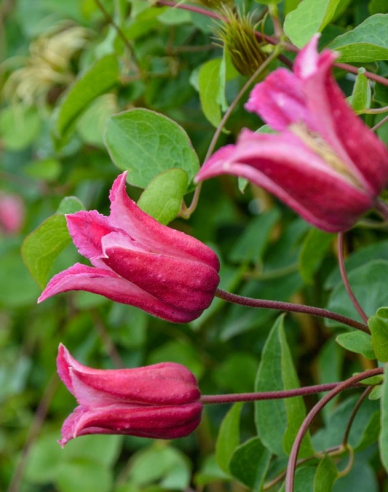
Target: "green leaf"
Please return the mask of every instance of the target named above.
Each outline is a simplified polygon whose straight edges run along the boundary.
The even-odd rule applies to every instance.
[[[370,0],[368,7],[369,11],[371,15],[379,13],[388,13],[388,3],[384,0]]]
[[[372,335],[372,342],[375,354],[377,359],[381,362],[388,362],[388,320],[380,317],[377,315],[369,318],[368,325],[371,331]]]
[[[315,475],[314,484],[314,492],[332,492],[333,486],[338,477],[338,471],[332,459],[328,455],[324,455],[326,456],[321,460],[319,464]]]
[[[32,107],[28,107],[23,104],[14,104],[0,110],[0,136],[6,149],[13,151],[18,151],[23,149],[30,145],[37,137],[41,126],[41,119],[36,109]]]
[[[90,435],[81,440],[71,440],[62,451],[63,459],[70,461],[74,461],[80,459],[85,459],[96,462],[101,465],[110,466],[116,461],[121,449],[123,440],[123,436],[117,435],[112,435],[108,436],[104,435]]]
[[[330,246],[335,235],[327,233],[313,227],[309,232],[304,241],[299,257],[299,262],[300,272],[302,277],[306,283],[312,283],[314,275],[324,258]]]
[[[155,177],[148,185],[140,197],[137,203],[140,208],[159,222],[165,225],[172,221],[177,215],[180,210],[183,198],[187,188],[188,181],[188,177],[186,172],[179,168],[169,170],[162,173]]]
[[[165,443],[154,443],[154,445],[141,450],[132,457],[131,462],[131,466],[128,475],[129,482],[141,487],[157,482],[163,487],[174,490],[186,490],[190,481],[190,467],[182,453],[170,446],[166,446]]]
[[[46,285],[49,272],[55,260],[58,256],[72,241],[68,231],[65,216],[56,214],[44,221],[40,226],[27,236],[23,243],[21,251],[23,259],[31,274],[41,288],[43,289]]]
[[[314,492],[314,485],[316,470],[316,466],[301,466],[296,469],[295,476],[295,480],[293,492]],[[279,492],[285,492],[285,483],[283,485]]]
[[[279,456],[284,456],[289,454],[296,435],[305,416],[305,409],[302,397],[295,398],[255,401],[255,420],[258,433],[264,445],[273,453]],[[288,345],[285,336],[283,324],[283,315],[276,321],[268,337],[263,350],[261,361],[257,376],[255,392],[271,391],[299,388],[299,384]],[[313,453],[313,450],[308,433],[303,441],[299,455],[303,457]]]
[[[388,387],[387,368],[387,364],[385,367],[385,376],[384,381],[382,387],[381,408],[381,429],[379,437],[379,444],[380,456],[383,466],[388,473]]]
[[[58,208],[56,213],[59,214],[72,214],[77,212],[81,210],[85,210],[85,208],[83,204],[78,198],[73,196],[68,196],[70,197],[64,197],[61,201]]]
[[[220,85],[220,69],[222,61],[221,59],[214,59],[207,62],[200,68],[198,80],[201,106],[205,116],[214,127],[218,127],[222,117],[221,108],[218,99],[219,99]]]
[[[221,425],[216,445],[216,460],[219,467],[226,473],[230,473],[230,463],[232,456],[239,444],[240,440],[240,432],[239,428],[240,424],[240,416],[243,405],[243,403],[236,403],[231,408],[226,415]]]
[[[360,68],[354,85],[352,94],[350,98],[350,103],[354,111],[359,114],[364,112],[364,110],[370,107],[371,101],[371,91],[370,84],[368,78],[364,75],[365,71],[365,68]]]
[[[109,54],[96,61],[71,87],[64,97],[60,104],[56,127],[59,134],[64,136],[74,122],[94,99],[111,89],[118,82],[119,69],[117,55]]]
[[[274,208],[262,214],[251,221],[244,232],[237,241],[229,256],[229,260],[236,263],[249,262],[256,264],[261,260],[266,247],[267,247],[270,234],[273,228],[279,220],[280,216],[279,209]]]
[[[350,332],[341,334],[336,337],[336,342],[347,350],[360,354],[367,358],[372,360],[376,358],[373,348],[371,336],[366,333],[359,331],[352,331]]]
[[[105,143],[113,161],[121,170],[128,170],[127,181],[133,185],[145,189],[152,179],[163,172],[173,168],[180,168],[186,171],[190,184],[199,169],[199,161],[187,135],[183,128],[169,118],[146,109],[133,109],[111,117],[107,122],[105,137]]]
[[[76,490],[81,490],[84,492],[109,492],[112,490],[113,480],[113,474],[108,468],[94,461],[84,459],[82,460],[66,461],[61,464],[57,471],[55,479],[59,492],[73,492]]]
[[[348,275],[349,282],[356,297],[361,303],[363,309],[368,316],[374,315],[379,308],[385,304],[387,300],[386,287],[386,281],[388,274],[388,261],[382,260],[371,261],[349,272]],[[327,307],[330,310],[357,320],[362,321],[360,317],[349,298],[343,284],[339,284],[337,288],[331,294]],[[336,326],[340,324],[336,321],[326,320],[325,323],[328,326]]]
[[[51,158],[45,159],[32,161],[25,166],[24,171],[27,176],[37,179],[42,179],[48,181],[55,181],[59,176],[61,172],[61,163],[57,159]]]
[[[41,484],[53,481],[55,477],[61,461],[62,451],[57,441],[59,433],[55,432],[39,438],[33,445],[28,459],[25,473],[25,477],[27,481],[38,484]]]
[[[328,48],[340,52],[340,62],[375,62],[381,60],[388,60],[388,31],[387,27],[388,19],[388,14],[377,14],[368,18],[354,29],[343,34],[334,39],[328,46]]]
[[[305,0],[299,3],[298,7],[294,10],[287,14],[284,25],[284,29],[287,35],[295,45],[301,48],[309,41],[314,34],[323,30],[333,17],[340,0]]]
[[[254,492],[256,491],[260,491],[270,463],[271,455],[270,451],[264,447],[259,438],[253,438],[237,448],[231,458],[229,467],[230,469],[230,473],[238,480]]]

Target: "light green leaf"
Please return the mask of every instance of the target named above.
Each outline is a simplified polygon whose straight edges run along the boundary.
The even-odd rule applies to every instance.
[[[301,275],[306,283],[312,283],[313,281],[314,274],[319,267],[325,256],[335,236],[334,234],[330,234],[315,228],[312,228],[309,232],[304,241],[299,257],[299,264]]]
[[[359,331],[353,331],[341,334],[336,337],[336,342],[347,350],[357,353],[361,354],[365,357],[372,360],[376,358],[373,348],[371,336],[366,333]]]
[[[14,104],[0,110],[0,136],[4,146],[7,150],[16,151],[22,150],[31,144],[36,139],[41,127],[41,119],[36,109],[32,107],[28,107],[23,104]]]
[[[64,215],[57,214],[50,217],[31,233],[26,238],[23,243],[21,251],[23,259],[31,274],[38,284],[42,289],[46,286],[48,274],[56,258],[72,241],[68,231]]]
[[[323,30],[333,17],[340,0],[305,0],[299,3],[298,7],[287,14],[284,25],[284,29],[287,35],[295,45],[301,48],[309,41],[314,34]]]
[[[27,176],[37,179],[42,179],[48,181],[55,181],[61,173],[61,163],[57,159],[51,158],[45,159],[32,161],[24,167],[24,171]]]
[[[362,23],[354,29],[343,34],[334,39],[327,47],[340,52],[340,62],[375,62],[381,60],[388,60],[388,14],[377,14],[368,18]]]
[[[314,484],[314,492],[331,492],[334,484],[338,477],[338,471],[332,459],[328,455],[324,455],[326,456],[321,460],[319,464],[315,475]]]
[[[173,168],[180,168],[186,171],[190,183],[199,169],[199,161],[187,135],[183,128],[169,118],[146,109],[133,109],[111,117],[107,123],[105,135],[105,143],[113,161],[121,170],[128,170],[127,181],[133,185],[142,188],[146,188],[150,181],[163,172]]]
[[[301,397],[287,399],[265,400],[255,402],[255,420],[258,433],[264,445],[273,453],[279,456],[284,456],[289,454],[296,435],[305,415],[305,407]],[[299,384],[288,345],[285,336],[282,316],[277,319],[268,337],[262,353],[262,358],[257,376],[255,392],[274,391],[299,388]],[[299,454],[301,457],[311,455],[313,450],[308,433],[303,441]]]
[[[87,459],[106,466],[110,466],[116,461],[121,449],[123,440],[123,436],[117,435],[105,436],[107,435],[90,435],[81,440],[71,440],[62,451],[62,459],[70,461],[80,459]]]
[[[220,74],[220,69],[222,61],[221,59],[214,59],[207,62],[200,68],[198,80],[201,106],[205,116],[213,126],[218,127],[222,117],[220,103],[219,103],[220,81],[221,83]]]
[[[72,214],[77,212],[81,210],[85,210],[85,208],[81,201],[76,197],[72,196],[68,196],[70,197],[64,197],[61,201],[58,208],[56,213],[59,214]]]
[[[240,424],[240,416],[243,405],[242,403],[235,403],[226,415],[221,425],[216,445],[216,460],[219,467],[226,473],[230,473],[230,463],[232,456],[239,444],[240,440],[240,432],[239,428]]]
[[[236,449],[230,461],[230,473],[238,480],[254,492],[260,491],[267,471],[270,463],[271,455],[270,451],[264,447],[259,438],[253,438],[240,446]]]
[[[62,462],[56,473],[55,482],[57,485],[57,490],[60,492],[74,492],[75,490],[79,490],[83,492],[109,492],[112,490],[113,482],[113,474],[107,467],[96,462],[86,459],[66,461]]]
[[[69,129],[72,124],[94,99],[111,89],[117,83],[119,71],[117,55],[109,54],[96,61],[71,87],[60,104],[56,127],[59,134],[64,135]]]
[[[165,225],[172,221],[177,215],[181,207],[183,197],[187,189],[188,179],[187,173],[181,169],[172,169],[162,173],[153,179],[148,185],[140,197],[137,203],[140,208],[159,222]]]
[[[386,471],[388,472],[388,387],[387,368],[387,364],[385,367],[385,376],[384,381],[382,387],[381,408],[381,429],[379,439],[379,443],[380,457]]]
[[[354,85],[352,94],[350,98],[350,103],[354,111],[359,114],[364,112],[364,110],[370,107],[371,101],[371,90],[368,78],[364,75],[365,71],[365,68],[360,68]]]
[[[372,335],[372,342],[375,354],[377,359],[381,362],[388,362],[388,320],[380,317],[377,315],[369,318],[368,325],[371,331]]]

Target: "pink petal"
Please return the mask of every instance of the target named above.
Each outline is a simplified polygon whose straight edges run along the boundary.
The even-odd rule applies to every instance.
[[[112,225],[117,228],[124,229],[131,237],[150,250],[163,254],[181,258],[197,260],[208,265],[217,271],[219,270],[219,260],[213,251],[205,245],[196,239],[181,232],[167,227],[161,224],[140,209],[128,196],[126,192],[126,171],[115,180],[110,193],[111,209],[111,213],[109,220]]]
[[[64,445],[69,440],[78,436],[90,434],[122,434],[159,439],[173,439],[186,436],[193,432],[200,422],[201,418],[202,404],[198,402],[182,405],[161,407],[157,406],[143,406],[113,405],[106,407],[86,410],[79,406],[65,422],[62,429],[62,440],[60,444]]]
[[[202,310],[192,311],[183,311],[162,302],[123,278],[108,270],[101,269],[90,267],[77,263],[68,269],[56,275],[52,278],[39,298],[37,302],[41,302],[54,295],[72,290],[83,290],[104,296],[114,301],[135,306],[153,315],[172,322],[181,323],[186,323],[195,319],[201,314]]]
[[[187,368],[179,364],[171,363],[162,363],[133,369],[111,370],[103,370],[91,369],[87,372],[71,369],[72,382],[77,402],[82,406],[92,408],[121,403],[125,403],[133,405],[179,405],[193,402],[199,400],[200,394],[196,379]]]
[[[177,307],[183,310],[205,310],[213,300],[215,291],[219,283],[219,276],[215,269],[201,262],[158,254],[148,253],[123,249],[117,241],[117,234],[111,234],[103,239],[103,248],[107,257],[104,261],[106,265],[122,277],[126,279],[163,302]]]
[[[249,99],[245,106],[248,111],[257,113],[272,129],[279,131],[285,130],[290,124],[303,121],[308,126],[310,116],[303,93],[301,89],[299,79],[292,73],[285,69],[277,69],[262,82],[256,85],[251,92]]]
[[[101,244],[101,239],[106,235],[117,230],[110,225],[108,218],[100,214],[96,211],[80,211],[74,214],[70,214],[66,215],[68,229],[75,245],[81,255],[89,259],[100,258],[103,254]]]
[[[281,199],[308,221],[320,228],[332,232],[343,230],[349,227],[367,210],[372,206],[372,198],[352,184],[326,164],[321,158],[307,147],[295,136],[287,132],[277,135],[256,134],[248,130],[244,130],[235,146],[229,146],[227,152],[223,148],[219,156],[217,151],[200,171],[197,178],[201,180],[221,174],[231,174],[241,176],[266,189]]]

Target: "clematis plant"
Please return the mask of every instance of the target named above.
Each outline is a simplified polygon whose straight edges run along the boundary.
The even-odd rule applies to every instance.
[[[197,182],[222,174],[230,174],[240,176],[276,195],[305,219],[317,227],[330,232],[344,231],[354,225],[363,214],[377,205],[377,197],[388,182],[388,149],[351,109],[331,73],[332,66],[337,56],[334,52],[325,49],[320,55],[317,51],[318,34],[296,56],[293,73],[281,67],[270,74],[265,81],[255,86],[246,105],[246,109],[259,115],[277,134],[259,134],[246,129],[241,132],[236,145],[228,145],[217,151],[204,165],[197,176]]]
[[[40,302],[56,294],[72,290],[83,290],[102,295],[114,301],[139,307],[153,315],[173,322],[184,323],[197,318],[212,302],[219,280],[219,261],[215,253],[208,247],[194,238],[160,224],[140,209],[128,196],[125,189],[126,174],[125,172],[116,179],[110,192],[111,210],[109,217],[104,216],[95,211],[82,211],[66,216],[69,231],[79,252],[90,260],[93,267],[83,265],[78,263],[53,277],[38,300]]]
[[[71,393],[75,396],[79,405],[65,421],[62,427],[62,438],[59,442],[63,446],[70,440],[76,437],[89,434],[123,434],[160,439],[172,439],[186,436],[193,432],[201,421],[202,404],[196,378],[186,367],[176,363],[161,363],[133,369],[101,370],[89,368],[76,361],[61,343],[58,350],[57,365],[58,374]]]

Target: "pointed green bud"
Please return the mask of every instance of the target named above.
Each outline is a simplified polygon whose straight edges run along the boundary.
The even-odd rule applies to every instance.
[[[267,54],[263,50],[263,45],[257,40],[255,26],[252,19],[252,14],[242,15],[228,7],[224,6],[221,12],[224,18],[214,31],[217,39],[221,41],[229,53],[234,66],[242,75],[249,76],[253,75],[267,58]]]

